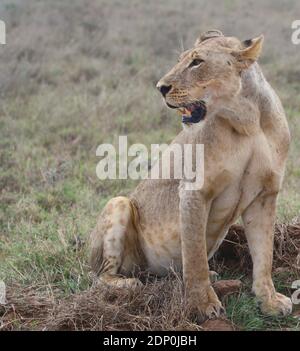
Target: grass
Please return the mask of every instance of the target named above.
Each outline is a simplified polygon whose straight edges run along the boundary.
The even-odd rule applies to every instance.
[[[266,316],[261,313],[258,305],[253,296],[249,296],[248,292],[243,291],[237,296],[230,296],[226,302],[226,312],[229,319],[239,326],[240,330],[254,331],[273,330],[289,330],[293,331],[299,330],[300,325],[299,320],[291,316],[287,317],[274,317]]]
[[[279,1],[255,1],[245,9],[239,1],[227,1],[216,10],[216,3],[190,0],[184,8],[181,1],[152,2],[131,0],[125,3],[117,0],[109,1],[40,1],[30,0],[26,2],[15,0],[1,3],[1,14],[7,25],[7,46],[0,46],[0,83],[1,87],[0,124],[0,261],[0,278],[10,286],[18,285],[22,289],[33,285],[40,293],[53,294],[58,298],[68,299],[69,294],[82,294],[90,285],[84,242],[96,221],[97,215],[108,199],[116,195],[127,194],[136,186],[136,181],[99,181],[95,171],[98,160],[95,153],[98,145],[104,142],[117,143],[118,135],[128,135],[128,143],[168,143],[181,128],[177,117],[163,105],[154,87],[156,81],[174,63],[183,43],[185,47],[191,46],[200,31],[217,27],[228,33],[245,38],[265,33],[265,48],[261,62],[267,77],[277,89],[286,109],[293,137],[284,185],[279,201],[278,222],[290,222],[300,214],[300,122],[300,97],[299,69],[299,48],[291,45],[283,29],[290,26],[297,6],[297,0],[290,0],[290,6],[282,7]],[[240,294],[226,297],[227,315],[234,323],[244,330],[300,328],[294,319],[268,319],[261,315],[250,293],[248,277],[243,275],[244,286]],[[275,282],[279,286],[298,277],[275,276]],[[269,23],[265,26],[265,13],[268,13]],[[290,292],[283,285],[283,291]]]

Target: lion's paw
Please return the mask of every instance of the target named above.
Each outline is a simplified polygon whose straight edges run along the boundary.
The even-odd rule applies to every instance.
[[[101,277],[100,275],[99,279],[99,283],[102,284],[104,284],[109,286],[124,289],[135,289],[143,286],[143,283],[137,278],[124,278],[112,276],[106,277],[108,276]]]
[[[116,282],[115,286],[121,288],[126,288],[133,289],[144,286],[143,285],[143,283],[137,278],[123,278],[125,279],[121,279]]]
[[[282,294],[278,293],[274,293],[276,294],[271,298],[261,303],[261,310],[264,314],[276,316],[277,315],[286,316],[292,313],[292,303],[291,299]]]
[[[222,305],[220,301],[212,288],[210,287],[205,294],[201,293],[199,294],[198,298],[193,297],[188,303],[189,311],[191,318],[196,319],[200,323],[204,322],[207,318],[208,319],[218,318],[225,315],[225,310]]]
[[[208,303],[205,307],[205,315],[206,315],[208,319],[217,318],[222,317],[220,316],[225,315],[225,310],[220,301],[218,301],[214,303]]]

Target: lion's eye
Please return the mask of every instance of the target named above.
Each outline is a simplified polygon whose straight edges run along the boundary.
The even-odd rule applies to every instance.
[[[199,65],[205,61],[199,58],[196,59],[192,59],[194,60],[190,63],[189,67],[194,67]]]

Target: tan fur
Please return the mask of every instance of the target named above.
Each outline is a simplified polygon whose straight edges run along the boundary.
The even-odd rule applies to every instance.
[[[266,81],[256,61],[261,50],[263,38],[259,37],[244,43],[235,38],[225,37],[218,31],[212,31],[198,38],[194,48],[183,53],[179,61],[157,84],[173,86],[165,97],[167,103],[179,108],[188,103],[202,99],[206,101],[208,113],[204,120],[196,124],[186,126],[172,142],[182,144],[205,144],[205,172],[203,189],[196,191],[187,191],[184,187],[185,180],[147,180],[140,183],[129,199],[121,197],[113,199],[106,205],[91,236],[91,266],[104,282],[120,285],[136,285],[138,281],[123,277],[130,274],[138,267],[163,276],[171,265],[183,271],[187,303],[193,313],[202,317],[219,316],[223,309],[211,285],[209,274],[208,259],[215,253],[225,236],[230,225],[242,215],[253,261],[253,291],[261,302],[263,312],[271,314],[287,314],[291,312],[291,300],[275,291],[271,276],[273,248],[273,228],[275,219],[276,199],[281,186],[290,139],[290,135],[283,108],[277,95]],[[190,67],[191,61],[198,57],[205,61],[198,67]]]

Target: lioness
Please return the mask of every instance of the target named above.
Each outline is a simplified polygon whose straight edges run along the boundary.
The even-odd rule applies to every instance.
[[[182,53],[177,64],[158,82],[157,87],[170,108],[178,109],[183,115],[184,128],[172,142],[180,144],[204,144],[204,184],[201,189],[192,191],[185,188],[187,180],[165,179],[142,181],[129,198],[117,197],[109,201],[103,210],[91,235],[91,267],[103,282],[119,286],[135,285],[141,281],[130,275],[136,266],[164,276],[171,264],[183,271],[186,301],[191,312],[200,317],[217,317],[223,312],[223,308],[211,285],[208,261],[217,250],[231,225],[241,216],[243,221],[253,263],[253,291],[261,303],[261,310],[267,314],[289,314],[293,307],[289,298],[275,291],[271,276],[273,249],[273,229],[275,218],[277,196],[281,187],[290,140],[290,135],[284,111],[279,98],[265,79],[257,61],[262,48],[263,36],[242,42],[236,38],[224,36],[220,31],[214,30],[202,34],[193,48]]]

